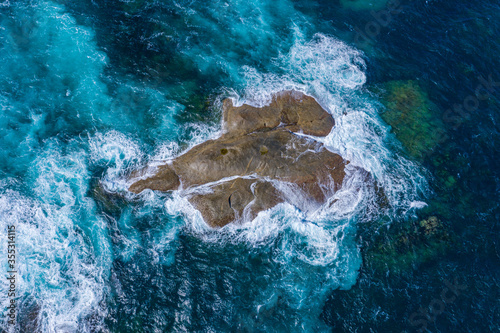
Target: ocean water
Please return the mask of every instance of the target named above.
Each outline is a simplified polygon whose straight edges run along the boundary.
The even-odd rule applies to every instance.
[[[500,178],[499,91],[500,6],[494,1],[414,1],[410,2],[293,0],[217,1],[101,0],[5,0],[0,6],[0,237],[2,274],[7,274],[7,226],[16,226],[16,324],[8,324],[8,316],[0,315],[0,329],[9,332],[496,332],[500,323],[499,263]],[[317,210],[301,211],[290,204],[281,204],[245,224],[211,229],[180,193],[128,193],[129,173],[139,168],[155,165],[221,133],[221,100],[232,97],[236,104],[267,105],[275,92],[294,88],[312,96],[335,118],[336,124],[328,136],[320,139],[327,148],[369,172],[372,177],[350,168],[341,190]],[[2,311],[7,314],[9,281],[2,279],[0,290]],[[403,110],[402,120],[389,124],[386,117],[395,107]],[[435,216],[440,225],[426,227]]]

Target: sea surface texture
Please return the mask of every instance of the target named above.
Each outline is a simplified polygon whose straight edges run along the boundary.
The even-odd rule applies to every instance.
[[[0,332],[500,332],[500,4],[494,0],[391,0],[213,0],[5,0],[0,3],[0,289]],[[328,149],[371,173],[371,181],[350,170],[341,189],[321,208],[306,213],[285,202],[259,215],[254,221],[212,230],[179,192],[163,193],[147,190],[136,196],[128,191],[130,173],[144,167],[158,165],[200,143],[221,136],[222,99],[231,97],[235,104],[268,105],[274,93],[293,88],[314,97],[335,119],[335,127],[321,141]],[[11,283],[7,279],[9,226],[16,228],[16,297],[7,297]],[[8,313],[12,298],[16,303],[15,323],[9,323]]]

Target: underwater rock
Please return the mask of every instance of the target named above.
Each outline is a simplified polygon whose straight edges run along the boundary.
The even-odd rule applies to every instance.
[[[311,138],[295,134],[295,132],[319,136],[326,136],[334,125],[333,119],[313,98],[297,92],[291,91],[277,94],[270,105],[259,108],[243,105],[235,108],[230,100],[225,100],[223,126],[225,132],[220,138],[207,141],[192,148],[183,154],[158,167],[153,175],[147,174],[147,169],[133,176],[139,178],[128,189],[136,194],[146,189],[162,191],[181,190],[201,213],[206,223],[213,227],[219,227],[234,221],[247,221],[252,219],[261,211],[269,209],[281,202],[287,201],[302,209],[320,206],[340,187],[346,174],[344,169],[349,163],[340,156],[329,151],[319,142]]]
[[[101,211],[113,216],[117,215],[119,216],[122,210],[127,203],[125,199],[120,195],[116,193],[112,193],[106,190],[100,181],[94,183],[91,187],[91,191],[88,195],[93,198]]]
[[[429,262],[438,258],[451,248],[454,243],[454,238],[449,229],[438,217],[433,215],[419,221],[412,221],[396,225],[392,225],[390,229],[365,230],[366,235],[366,239],[370,239],[364,255],[364,259],[368,266],[380,274],[386,275],[389,270],[393,273],[400,273],[414,269],[425,263]]]
[[[423,228],[424,234],[428,237],[429,237],[437,235],[442,228],[442,223],[436,216],[432,216],[428,218],[428,219],[420,221],[419,225]]]
[[[415,158],[422,159],[431,152],[440,142],[443,136],[445,130],[441,118],[437,113],[438,109],[429,99],[425,91],[414,81],[390,81],[383,85],[382,92],[382,100],[386,108],[385,112],[381,114],[382,119],[390,125],[397,138],[403,145],[411,156]]]

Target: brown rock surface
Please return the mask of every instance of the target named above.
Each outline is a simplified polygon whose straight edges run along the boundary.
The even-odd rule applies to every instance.
[[[308,137],[296,135],[292,132],[301,132],[312,135],[328,135],[333,125],[333,119],[313,98],[297,92],[284,92],[275,96],[271,104],[262,108],[256,108],[246,105],[235,108],[230,100],[224,100],[224,135],[216,140],[209,140],[193,148],[164,165],[159,167],[154,175],[138,180],[131,185],[129,190],[137,194],[146,189],[165,191],[180,189],[189,193],[189,200],[201,213],[205,221],[213,227],[219,227],[236,220],[251,220],[261,211],[268,209],[283,201],[288,201],[290,194],[279,190],[273,184],[274,180],[294,185],[294,189],[314,203],[322,204],[340,187],[345,175],[344,167],[349,163],[340,156],[329,151],[320,143]],[[195,188],[204,185],[205,191],[197,193]]]
[[[324,136],[328,135],[334,125],[334,118],[322,108],[314,98],[297,91],[286,91],[278,93],[274,96],[270,105],[259,108],[251,106],[245,104],[239,107],[234,107],[231,99],[224,100],[223,105],[223,128],[227,135],[233,136],[246,134],[260,130],[268,130],[273,129],[279,126],[285,127],[293,132],[302,132],[305,134],[316,136]]]
[[[194,195],[189,199],[193,206],[200,211],[204,219],[212,226],[221,227],[233,221],[244,219],[251,220],[261,211],[271,208],[283,201],[279,191],[269,182],[256,179],[251,179],[237,178],[231,181],[227,181],[212,187],[212,193]]]

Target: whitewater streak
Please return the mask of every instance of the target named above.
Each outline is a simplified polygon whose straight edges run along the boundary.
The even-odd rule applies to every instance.
[[[356,244],[356,227],[358,223],[376,218],[383,214],[394,217],[409,213],[428,188],[419,166],[395,153],[391,148],[395,144],[386,125],[381,122],[378,116],[378,104],[362,89],[366,79],[364,72],[365,66],[361,53],[335,38],[318,34],[310,41],[298,39],[288,54],[282,56],[275,61],[276,70],[287,74],[279,75],[269,72],[263,73],[244,65],[241,70],[247,84],[240,94],[233,90],[229,91],[237,106],[245,103],[257,106],[268,105],[274,93],[288,89],[300,90],[315,97],[336,118],[336,125],[326,138],[316,138],[324,143],[326,147],[348,159],[353,165],[369,171],[372,178],[355,168],[347,168],[347,174],[341,189],[324,205],[319,209],[307,212],[300,211],[288,203],[281,204],[265,212],[261,212],[254,221],[240,225],[230,224],[216,231],[211,230],[203,221],[201,214],[192,207],[181,192],[177,191],[167,197],[164,205],[166,214],[172,218],[182,216],[191,232],[204,241],[218,245],[245,243],[259,248],[278,245],[279,250],[272,259],[281,266],[283,279],[273,283],[273,288],[287,295],[287,305],[297,310],[308,309],[303,318],[304,327],[315,327],[322,303],[332,289],[349,289],[355,282],[361,262],[359,248]],[[375,182],[382,188],[389,202],[389,209],[382,212],[376,202]],[[145,191],[140,196],[146,205],[162,202],[157,195],[150,191]],[[274,185],[293,196],[293,186],[278,182]],[[261,299],[273,299],[274,290],[262,290]],[[211,132],[207,130],[205,139],[212,139],[220,135],[220,131]],[[183,152],[171,149],[171,155],[162,155],[166,160]],[[128,184],[122,180],[122,191],[126,191]],[[311,284],[310,280],[322,281],[319,288],[317,284]],[[311,266],[316,267],[313,275],[309,272]],[[264,306],[256,303],[257,308]]]
[[[367,181],[361,174],[349,171],[341,190],[318,210],[305,213],[286,203],[258,215],[254,221],[241,225],[229,225],[217,231],[208,228],[199,214],[178,192],[163,194],[146,191],[137,198],[126,191],[128,173],[147,163],[153,165],[181,153],[183,149],[220,135],[220,129],[201,124],[179,126],[171,119],[183,108],[158,91],[143,89],[147,104],[162,114],[163,118],[154,133],[190,132],[191,140],[180,147],[177,135],[161,136],[155,144],[155,153],[149,155],[142,137],[128,134],[133,122],[127,104],[113,102],[101,77],[107,62],[106,54],[97,50],[92,32],[79,26],[63,7],[44,1],[26,14],[25,20],[39,20],[31,48],[43,50],[44,59],[33,59],[26,49],[13,47],[7,50],[14,56],[3,59],[4,76],[1,83],[8,87],[16,72],[32,66],[41,78],[46,71],[38,63],[48,63],[51,81],[59,84],[61,79],[74,74],[74,60],[78,60],[77,80],[71,81],[72,90],[55,85],[56,93],[47,90],[53,87],[30,76],[19,78],[24,104],[2,95],[2,131],[7,131],[9,122],[16,120],[19,125],[17,132],[4,132],[5,147],[18,147],[25,153],[18,156],[9,151],[0,152],[3,160],[15,166],[14,177],[4,177],[0,182],[0,246],[5,247],[7,225],[15,224],[18,231],[20,314],[24,321],[34,317],[39,330],[45,332],[88,332],[105,328],[104,320],[109,310],[106,302],[111,298],[112,265],[116,259],[125,264],[135,260],[141,248],[147,247],[152,267],[182,265],[175,258],[180,234],[186,233],[220,250],[237,244],[257,253],[271,253],[272,275],[252,277],[263,282],[242,307],[243,325],[273,325],[257,323],[257,315],[283,304],[286,309],[296,315],[297,325],[306,330],[329,329],[318,319],[324,300],[332,289],[348,289],[355,283],[361,262],[359,248],[356,242],[356,229],[359,223],[378,216],[374,181],[384,190],[391,208],[383,213],[392,216],[409,212],[428,190],[422,169],[395,153],[396,142],[378,116],[380,105],[363,90],[366,67],[360,52],[333,37],[317,34],[309,41],[297,31],[294,43],[288,52],[278,57],[263,70],[240,64],[231,59],[224,65],[243,86],[238,88],[226,87],[219,98],[232,97],[237,105],[245,103],[260,106],[268,104],[273,93],[294,88],[315,97],[322,106],[335,117],[336,124],[331,133],[321,141],[331,150],[371,173],[372,179]],[[99,181],[105,190],[128,197],[134,204],[122,209],[120,217],[116,219],[103,215],[91,194],[92,170],[103,170]],[[182,281],[179,292],[185,299],[174,307],[162,309],[173,321],[174,330],[187,330],[187,323],[197,320],[192,316],[188,281]],[[162,220],[161,224],[148,232],[147,242],[136,228],[137,222],[152,217]],[[52,95],[57,97],[46,106],[38,105],[39,97]],[[111,241],[110,231],[112,227],[119,230],[118,246]],[[43,128],[47,119],[58,119],[53,128]],[[231,262],[250,260],[250,256],[237,258],[228,253]],[[64,105],[66,113],[57,114],[53,105]],[[45,45],[45,35],[53,36],[53,45]],[[230,305],[236,300],[220,298],[219,302]],[[5,295],[7,284],[2,280],[0,294]],[[211,64],[217,63],[220,56],[214,55]],[[8,305],[3,297],[0,305],[4,308]],[[123,90],[135,89],[132,82]],[[7,45],[20,45],[19,39]],[[40,95],[31,93],[33,85]],[[57,137],[66,130],[67,137]]]

